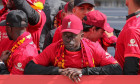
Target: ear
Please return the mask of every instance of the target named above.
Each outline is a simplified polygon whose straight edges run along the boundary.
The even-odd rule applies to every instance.
[[[84,36],[84,32],[81,33],[81,38],[85,37]]]
[[[125,0],[126,7],[127,6],[128,6],[129,3],[128,0]]]
[[[96,27],[95,26],[91,28],[90,27],[89,31],[92,32],[96,31]]]
[[[63,19],[66,15],[66,14],[67,13],[63,12],[62,11],[61,16],[62,21]]]
[[[72,11],[75,15],[76,9],[76,8],[75,6],[72,10]]]

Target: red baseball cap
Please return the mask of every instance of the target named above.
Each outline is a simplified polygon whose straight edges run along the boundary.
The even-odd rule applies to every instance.
[[[111,32],[113,32],[113,28],[110,27],[109,23],[107,23],[107,19],[106,15],[101,12],[97,10],[93,10],[95,11],[89,11],[91,12],[87,13],[83,20],[83,24],[84,23],[88,25],[99,27],[110,33]]]
[[[62,33],[65,32],[71,32],[75,34],[78,34],[82,31],[80,30],[84,30],[83,29],[82,21],[76,16],[72,14],[71,15],[67,15],[64,19],[63,18],[61,31]]]

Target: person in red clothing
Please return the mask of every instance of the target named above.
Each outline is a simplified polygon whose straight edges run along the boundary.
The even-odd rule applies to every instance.
[[[12,48],[12,44],[15,43],[11,40],[9,40],[9,39],[6,32],[5,28],[7,27],[4,26],[0,26],[0,47],[1,45],[0,50],[0,57],[2,53],[2,52],[6,50],[10,50]],[[9,4],[8,0],[2,0],[3,4],[3,8],[4,7],[1,11],[0,9],[0,22],[6,19],[6,17],[8,13],[8,9],[12,9],[10,4]],[[8,43],[7,44],[7,42],[8,42]]]
[[[50,44],[43,52],[28,63],[25,69],[24,73],[27,74],[58,74],[65,75],[71,78],[72,80],[77,81],[78,81],[80,75],[89,75],[110,74],[121,74],[121,68],[115,59],[101,47],[98,43],[94,43],[89,40],[85,38],[83,38],[83,31],[82,33],[83,28],[82,21],[76,16],[72,14],[65,17],[62,22],[62,27],[61,31],[62,35],[62,40],[59,41],[55,43]]]
[[[128,14],[126,23],[123,28],[118,37],[116,45],[115,58],[120,64],[123,69],[123,74],[128,75],[135,75],[140,74],[140,60],[139,62],[140,58],[140,1],[138,0],[126,0],[126,5],[128,8]]]
[[[34,57],[38,55],[38,52],[35,44],[34,44],[30,33],[26,31],[26,27],[28,26],[28,19],[26,13],[25,13],[21,10],[12,10],[14,11],[10,11],[7,16],[6,21],[2,23],[6,25],[6,31],[9,39],[14,41],[13,45],[11,49],[11,51],[4,51],[1,56],[0,59],[0,74],[9,74],[7,73],[14,74],[23,74],[24,70],[25,67],[28,62]]]
[[[48,35],[46,35],[43,47],[43,50],[49,45],[52,43],[56,42],[62,39],[61,29],[61,25],[57,28],[53,29],[46,34]],[[64,8],[61,13],[61,19],[62,21],[64,17],[70,14],[72,14],[72,10],[74,6],[74,1],[72,0],[68,2],[67,2],[65,6],[64,7]]]
[[[104,30],[106,32],[112,32],[113,30],[109,25],[107,22],[107,20],[106,15],[97,10],[93,10],[95,11],[88,12],[84,18],[83,17],[83,22],[84,30],[83,28],[84,33],[84,37],[94,42],[96,42],[101,38],[102,38],[104,34]],[[116,38],[116,37],[114,37],[115,39],[115,43],[117,39]],[[112,35],[111,38],[113,38]],[[107,36],[106,37],[107,39]]]
[[[3,9],[0,10],[0,22],[5,19],[6,19],[5,13],[6,14],[8,10],[8,9],[7,5],[6,7],[7,1],[8,0],[2,0],[3,5]],[[3,39],[8,38],[6,34],[6,32],[4,28],[0,26],[0,43]]]
[[[70,1],[69,3],[68,1],[64,7],[64,9],[61,15],[63,15],[60,17],[63,17],[62,20],[63,20],[64,17],[68,15],[72,14],[74,12],[72,12],[74,5],[74,1]],[[61,28],[63,26],[59,26],[56,30],[54,35],[53,38],[53,42],[52,40],[53,43],[58,41],[62,39]]]
[[[5,13],[9,10],[8,9],[6,5],[7,4],[7,0],[2,0],[3,6],[3,7],[0,11],[0,17]]]
[[[73,13],[77,16],[82,20],[83,18],[88,12],[93,11],[94,11],[94,5],[95,7],[94,2],[93,0],[85,0],[87,1],[83,0],[74,0],[76,1],[72,1],[75,3],[70,3],[71,5],[76,6],[74,8],[69,6],[69,4],[68,2],[65,6],[64,10],[65,14],[62,15],[66,15],[70,13],[68,13],[67,14],[67,9],[68,11],[71,10],[73,11],[71,13]],[[117,39],[116,35],[115,37],[113,33],[113,28],[110,28],[110,32],[105,31],[103,34],[103,37],[98,39],[99,42],[103,48],[107,51],[107,47],[112,46],[116,46],[114,44],[116,43]],[[51,42],[56,42],[60,40],[61,38],[62,40],[62,34],[60,33],[61,27],[61,26],[57,28],[53,37],[53,41]],[[109,23],[108,26],[110,26]],[[45,48],[45,45],[44,46]]]
[[[9,8],[13,10],[13,9],[17,9],[22,10],[27,14],[29,24],[27,28],[27,31],[30,32],[33,38],[33,41],[37,46],[39,52],[39,45],[40,35],[43,27],[46,21],[46,18],[44,12],[42,11],[43,7],[43,3],[45,3],[44,0],[42,0],[42,2],[39,0],[8,0],[7,6],[9,6]]]

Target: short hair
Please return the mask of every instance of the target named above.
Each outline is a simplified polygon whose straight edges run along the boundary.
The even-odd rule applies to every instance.
[[[74,7],[74,0],[71,0],[70,2],[69,0],[67,12],[71,12],[71,14]]]
[[[133,0],[136,5],[140,7],[140,0]]]
[[[83,24],[83,32],[88,32],[93,26],[94,28],[94,26],[88,25],[84,23]],[[96,28],[95,30],[97,31],[102,28],[98,27],[95,26]]]

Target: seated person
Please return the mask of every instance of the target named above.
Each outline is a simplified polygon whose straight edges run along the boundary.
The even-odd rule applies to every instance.
[[[82,75],[106,75],[121,74],[122,70],[120,66],[117,61],[98,44],[91,41],[85,38],[83,38],[83,28],[82,21],[76,16],[72,14],[65,17],[62,22],[62,30],[61,28],[62,36],[62,40],[59,41],[51,44],[47,47],[45,48],[43,52],[28,63],[25,69],[24,74],[44,74],[59,75],[57,74],[65,75],[71,78],[72,80],[77,81],[79,80],[79,76],[80,78],[82,73]]]

